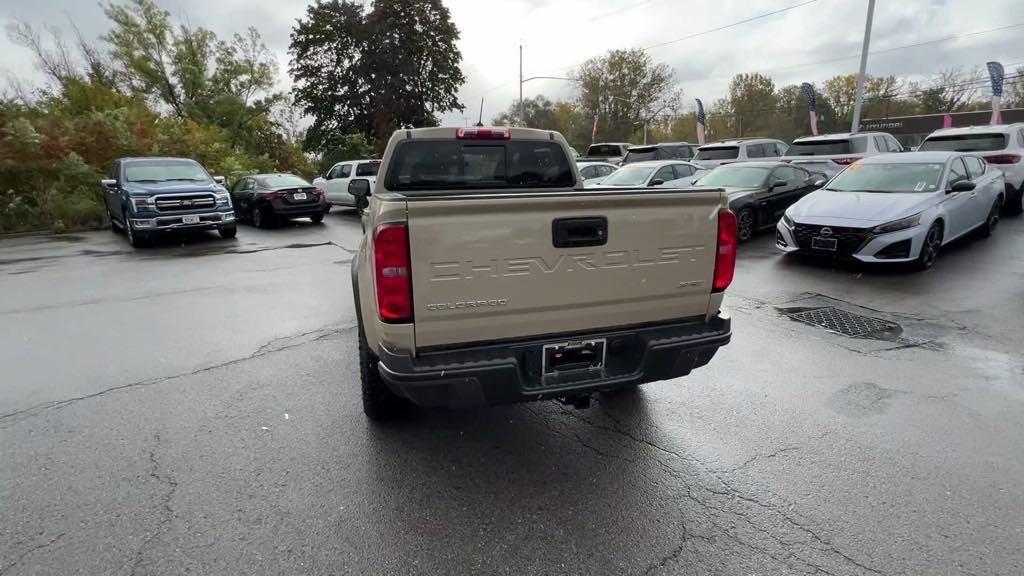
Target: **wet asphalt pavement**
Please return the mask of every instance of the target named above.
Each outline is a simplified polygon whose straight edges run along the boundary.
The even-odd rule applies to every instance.
[[[596,397],[591,409],[579,411],[551,402],[463,412],[419,411],[406,421],[384,426],[368,424],[360,410],[349,264],[361,231],[354,215],[332,213],[325,222],[264,231],[242,226],[237,241],[211,235],[133,252],[121,237],[105,232],[0,239],[0,576],[39,574],[832,574],[1022,574],[1024,564],[1024,219],[1009,219],[991,240],[963,242],[944,253],[936,269],[922,274],[780,258],[769,233],[742,247],[736,281],[725,302],[734,319],[734,340],[707,366],[682,379],[645,385],[638,393]],[[826,306],[898,324],[879,338],[850,338],[793,320],[792,314]]]

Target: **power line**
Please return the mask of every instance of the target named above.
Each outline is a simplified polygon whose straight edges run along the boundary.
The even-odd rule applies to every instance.
[[[876,55],[945,42],[956,39],[1024,27],[1024,22],[1006,26],[945,37],[917,43],[893,47],[869,52],[870,55]],[[775,72],[847,60],[859,58],[860,53],[851,55],[816,61],[797,64],[781,67],[757,70],[756,72]],[[687,80],[688,82],[732,78],[735,74],[725,76],[709,76]]]
[[[654,45],[639,49],[645,51],[709,34],[782,13],[819,1],[820,0],[805,0],[804,2],[741,20],[725,25],[695,33],[687,36],[670,40]],[[582,65],[585,61],[570,66],[557,69],[552,69],[547,72],[540,73],[541,76],[560,71],[568,71],[577,68]],[[513,81],[509,81],[492,87],[482,93],[487,94],[501,88],[517,82]],[[616,12],[612,12],[604,15],[605,16],[628,10],[646,4],[641,4],[625,8]]]
[[[775,15],[819,1],[820,0],[805,0],[804,2],[779,9],[763,14],[747,18],[714,28],[698,32],[687,36],[674,39],[650,46],[646,47],[640,48],[641,52],[709,34]],[[570,66],[551,70],[553,72],[562,70],[567,71],[577,68],[587,61],[584,61]]]
[[[763,14],[742,20],[726,25],[696,33],[686,36],[652,45],[641,49],[645,51],[657,48],[694,38],[740,25],[771,16],[810,4],[819,0],[806,0],[804,2]]]

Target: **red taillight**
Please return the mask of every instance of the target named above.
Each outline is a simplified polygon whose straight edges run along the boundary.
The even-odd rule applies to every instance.
[[[734,213],[728,210],[718,212],[718,221],[717,242],[714,274],[712,292],[722,292],[731,284],[734,274],[738,242],[737,221]]]
[[[861,159],[858,157],[844,157],[840,158],[833,158],[831,161],[834,163],[841,165],[849,165]]]
[[[324,190],[320,188],[316,188],[315,193],[317,196],[321,197],[325,196],[325,192]]]
[[[506,128],[458,128],[456,132],[456,138],[464,140],[509,140],[511,137],[510,129]]]
[[[1014,154],[999,154],[1001,155],[984,156],[986,161],[992,164],[1015,164],[1021,161],[1021,156]]]
[[[412,320],[413,314],[412,303],[410,258],[407,225],[402,223],[380,225],[374,233],[374,266],[376,286],[376,294],[379,317],[383,322],[394,323],[407,322]]]

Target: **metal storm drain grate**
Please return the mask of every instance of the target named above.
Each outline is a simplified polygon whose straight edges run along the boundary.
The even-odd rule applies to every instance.
[[[823,307],[788,314],[791,319],[811,325],[816,326],[851,337],[866,337],[873,336],[883,333],[901,330],[900,324],[881,319],[851,313],[847,311],[833,307]]]

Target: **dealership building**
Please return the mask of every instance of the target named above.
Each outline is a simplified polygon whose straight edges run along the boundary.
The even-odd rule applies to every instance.
[[[894,136],[905,146],[916,147],[932,132],[941,128],[989,125],[991,118],[991,110],[985,111],[961,112],[946,114],[938,114],[871,119],[864,119],[860,125],[860,131],[877,131],[886,132]],[[1007,124],[1019,122],[1024,122],[1024,108],[1001,110],[1002,122]]]

